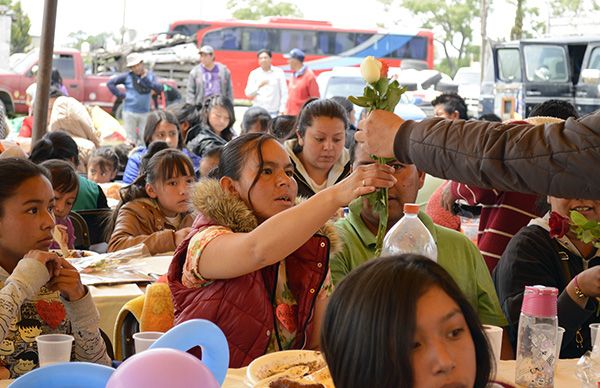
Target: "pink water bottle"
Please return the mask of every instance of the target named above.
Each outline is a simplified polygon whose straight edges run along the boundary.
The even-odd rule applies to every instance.
[[[516,383],[524,386],[546,388],[553,387],[554,367],[558,357],[556,349],[558,321],[557,314],[557,302],[558,290],[552,287],[538,286],[527,286],[525,289],[519,322],[517,344],[516,374],[515,379]]]

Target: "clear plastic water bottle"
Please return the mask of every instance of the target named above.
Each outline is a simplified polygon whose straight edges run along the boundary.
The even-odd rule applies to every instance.
[[[558,332],[557,301],[558,290],[552,287],[538,286],[526,286],[519,322],[517,342],[517,350],[515,382],[526,387],[536,387],[545,388],[554,386],[554,369],[558,356],[556,352],[556,345]]]
[[[404,215],[389,231],[385,236],[383,243],[382,256],[398,255],[406,253],[419,254],[427,257],[437,262],[437,247],[432,235],[422,222],[418,219],[419,205],[415,204],[404,204]]]

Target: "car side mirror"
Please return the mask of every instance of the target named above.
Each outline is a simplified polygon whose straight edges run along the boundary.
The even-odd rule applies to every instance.
[[[583,69],[581,72],[581,79],[584,84],[593,85],[599,85],[600,83],[600,69]]]
[[[27,77],[35,77],[39,69],[39,65],[35,64],[36,65],[33,65],[27,73]]]
[[[442,80],[442,76],[440,73],[436,73],[436,74],[421,83],[422,90],[423,89],[427,89],[434,85],[435,85]]]

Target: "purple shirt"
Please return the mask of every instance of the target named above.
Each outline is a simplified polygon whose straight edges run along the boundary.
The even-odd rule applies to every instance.
[[[67,227],[68,241],[68,248],[70,249],[74,249],[75,235],[74,227],[69,217],[63,218],[56,217],[56,224],[59,225],[63,225]],[[53,241],[50,247],[50,249],[58,249],[60,248],[57,242]]]
[[[219,76],[219,69],[217,65],[214,66],[212,70],[208,70],[202,65],[200,66],[204,83],[204,98],[214,95],[218,95],[221,94],[221,88]]]

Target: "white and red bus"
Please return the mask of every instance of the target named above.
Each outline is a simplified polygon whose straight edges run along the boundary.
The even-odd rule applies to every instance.
[[[289,72],[289,67],[283,55],[293,48],[300,48],[306,55],[305,62],[316,74],[340,66],[358,66],[364,57],[371,55],[386,60],[390,66],[399,67],[402,61],[411,62],[411,66],[422,68],[433,68],[433,32],[426,30],[418,30],[402,33],[384,31],[337,28],[328,22],[274,17],[259,21],[245,21],[239,20],[217,21],[189,20],[173,22],[168,31],[196,37],[198,46],[209,45],[214,48],[217,60],[227,65],[231,72],[235,99],[245,99],[244,92],[249,72],[258,66],[256,52],[265,47],[273,52],[273,65],[281,67],[284,71]]]

